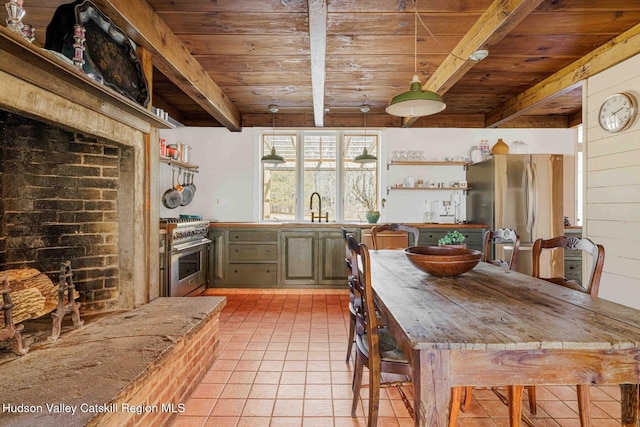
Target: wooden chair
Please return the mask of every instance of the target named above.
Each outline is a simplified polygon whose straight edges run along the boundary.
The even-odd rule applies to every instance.
[[[484,238],[484,252],[482,261],[507,268],[515,271],[517,258],[520,244],[520,238],[514,229],[506,228],[500,228],[492,231],[490,230],[485,233]],[[511,257],[508,262],[500,259],[491,259],[491,251],[493,243],[510,243],[513,245],[513,249]]]
[[[378,239],[378,234],[384,231],[405,231],[414,235],[414,245],[418,245],[419,239],[419,231],[417,228],[403,224],[393,224],[385,224],[372,227],[371,231],[371,235],[373,246],[373,250],[384,249],[404,249],[404,247],[382,247]]]
[[[382,373],[400,374],[412,378],[411,366],[388,330],[378,325],[370,276],[370,260],[367,246],[358,242],[352,235],[348,235],[347,240],[349,249],[352,253],[352,275],[358,279],[353,283],[360,287],[362,303],[356,312],[356,353],[353,386],[352,416],[356,416],[356,411],[361,389],[364,366],[369,368],[369,403],[367,423],[367,427],[373,427],[377,425],[380,390],[382,379]]]
[[[547,240],[539,239],[535,241],[532,250],[533,267],[532,272],[532,276],[553,283],[586,293],[594,297],[598,297],[599,284],[602,273],[604,261],[605,251],[603,246],[595,243],[586,238],[559,236]],[[542,249],[552,249],[555,248],[561,248],[565,250],[572,250],[583,251],[590,255],[590,272],[587,280],[583,284],[562,277],[544,278],[540,277],[540,264]],[[580,423],[582,427],[591,427],[590,404],[590,386],[587,384],[578,384],[577,389]],[[533,392],[534,400],[533,406],[535,404],[535,392]]]
[[[344,227],[341,227],[342,234],[345,245],[345,263],[347,270],[347,280],[349,291],[349,305],[350,321],[346,362],[349,362],[354,342],[356,322],[356,308],[355,304],[360,302],[362,298],[356,298],[354,282],[355,279],[352,274],[352,265],[351,252],[348,245],[347,237],[350,235]]]
[[[484,250],[482,261],[486,262],[515,271],[517,258],[520,244],[520,238],[515,230],[508,228],[499,228],[501,229],[490,230],[485,233],[483,246]],[[455,426],[460,407],[465,413],[470,407],[472,396],[472,386],[464,387],[464,400],[461,404],[463,387],[456,387],[452,389],[450,408],[450,426]],[[510,259],[506,261],[499,259],[492,259],[491,255],[493,243],[510,243],[514,246]],[[536,413],[535,394],[535,388],[527,386],[531,413]],[[523,390],[509,389],[510,394],[519,392],[521,394]]]

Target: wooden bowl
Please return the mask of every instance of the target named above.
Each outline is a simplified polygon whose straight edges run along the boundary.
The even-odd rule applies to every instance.
[[[482,256],[482,252],[464,248],[433,246],[413,246],[404,249],[404,253],[412,264],[417,268],[434,276],[453,276],[462,274],[474,268],[478,263]]]

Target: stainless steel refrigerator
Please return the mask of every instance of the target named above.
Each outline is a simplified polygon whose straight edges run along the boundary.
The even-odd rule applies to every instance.
[[[495,155],[491,159],[467,166],[466,176],[469,188],[466,201],[466,219],[471,222],[488,224],[491,229],[502,228],[511,228],[516,230],[521,239],[520,250],[518,254],[517,270],[527,274],[532,273],[531,250],[534,241],[539,238],[546,239],[564,234],[563,219],[563,156],[552,154],[515,154],[511,155]],[[541,276],[546,277],[555,277],[563,274],[563,262],[561,252],[553,250],[544,250],[541,262]],[[510,245],[500,245],[493,249],[493,256],[505,259],[511,249]]]

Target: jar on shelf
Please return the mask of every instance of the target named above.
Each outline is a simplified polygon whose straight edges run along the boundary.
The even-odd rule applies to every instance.
[[[481,162],[484,158],[483,152],[481,148],[475,145],[471,147],[470,152],[470,157],[472,162],[475,163]]]

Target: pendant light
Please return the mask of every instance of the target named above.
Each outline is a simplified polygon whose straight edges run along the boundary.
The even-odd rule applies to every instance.
[[[284,158],[276,153],[275,145],[272,145],[271,149],[269,154],[264,155],[261,159],[262,163],[274,164],[278,164],[285,163]],[[269,105],[269,110],[272,114],[272,144],[274,144],[275,138],[275,115],[279,110],[276,105]]]
[[[366,115],[370,110],[370,105],[364,104],[360,107],[360,111],[363,113],[364,121],[364,132],[365,146],[363,150],[363,153],[359,155],[354,158],[354,163],[372,163],[377,161],[377,157],[371,154],[369,154],[366,145],[367,128],[366,123]]]
[[[414,25],[415,36],[414,39],[414,75],[410,85],[410,89],[393,97],[386,108],[386,112],[391,115],[403,117],[415,117],[431,115],[438,113],[445,109],[446,105],[441,96],[434,92],[422,90],[422,84],[417,74],[417,34],[418,12],[418,5],[417,0],[415,0]]]

